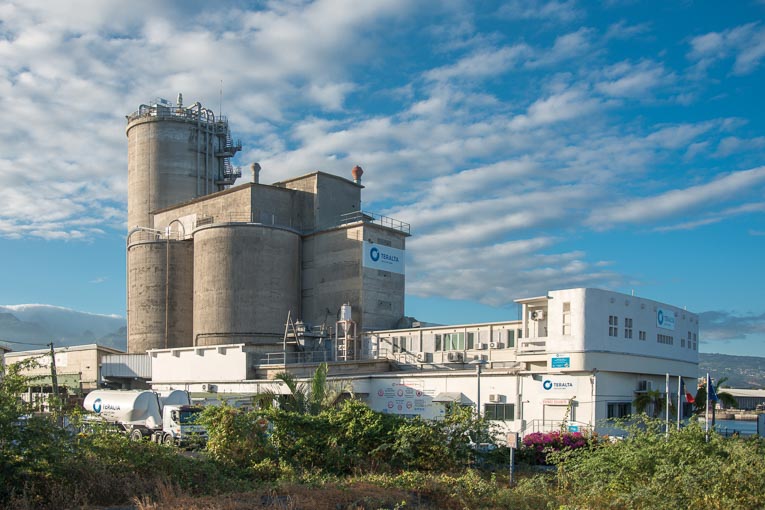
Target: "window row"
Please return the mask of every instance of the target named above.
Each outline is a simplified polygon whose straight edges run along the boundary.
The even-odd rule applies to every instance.
[[[514,404],[484,404],[484,418],[488,420],[511,421],[515,420],[515,415]]]

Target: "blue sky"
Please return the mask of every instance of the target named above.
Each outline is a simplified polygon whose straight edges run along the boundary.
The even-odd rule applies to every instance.
[[[197,101],[226,114],[245,147],[234,164],[261,163],[263,183],[319,169],[348,177],[355,163],[364,167],[364,208],[412,223],[413,235],[407,246],[407,314],[429,322],[451,323],[517,318],[512,299],[540,294],[551,289],[585,286],[609,288],[674,304],[702,314],[702,351],[765,355],[765,107],[765,2],[609,1],[598,3],[553,0],[496,2],[335,0],[270,2],[24,1],[0,3],[0,206],[0,304],[47,303],[95,313],[124,314],[124,235],[126,219],[126,160],[125,115],[158,96],[173,100],[182,91],[187,105]]]

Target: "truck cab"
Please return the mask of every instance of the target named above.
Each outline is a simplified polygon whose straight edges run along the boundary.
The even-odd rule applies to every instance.
[[[163,409],[163,422],[162,431],[157,432],[157,434],[162,434],[161,441],[166,444],[187,444],[196,440],[204,440],[206,437],[206,432],[203,426],[196,422],[202,410],[202,407],[187,405],[165,405]]]

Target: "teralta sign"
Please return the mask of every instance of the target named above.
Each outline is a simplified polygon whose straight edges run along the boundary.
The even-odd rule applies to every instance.
[[[401,274],[405,274],[404,251],[394,248],[378,244],[371,243],[365,241],[363,248],[364,252],[363,261],[363,266],[373,269],[388,271]]]

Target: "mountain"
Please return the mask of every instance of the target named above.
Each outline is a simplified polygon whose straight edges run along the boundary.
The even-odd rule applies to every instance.
[[[711,353],[699,353],[699,376],[704,377],[706,373],[710,374],[714,381],[718,381],[721,377],[729,377],[724,386],[735,388],[751,388],[756,389],[765,388],[765,357],[739,356]]]
[[[95,343],[121,350],[126,350],[126,319],[120,316],[94,314],[51,305],[33,304],[0,306],[0,341],[15,351],[34,349],[38,349],[52,341],[56,347],[61,347]]]

